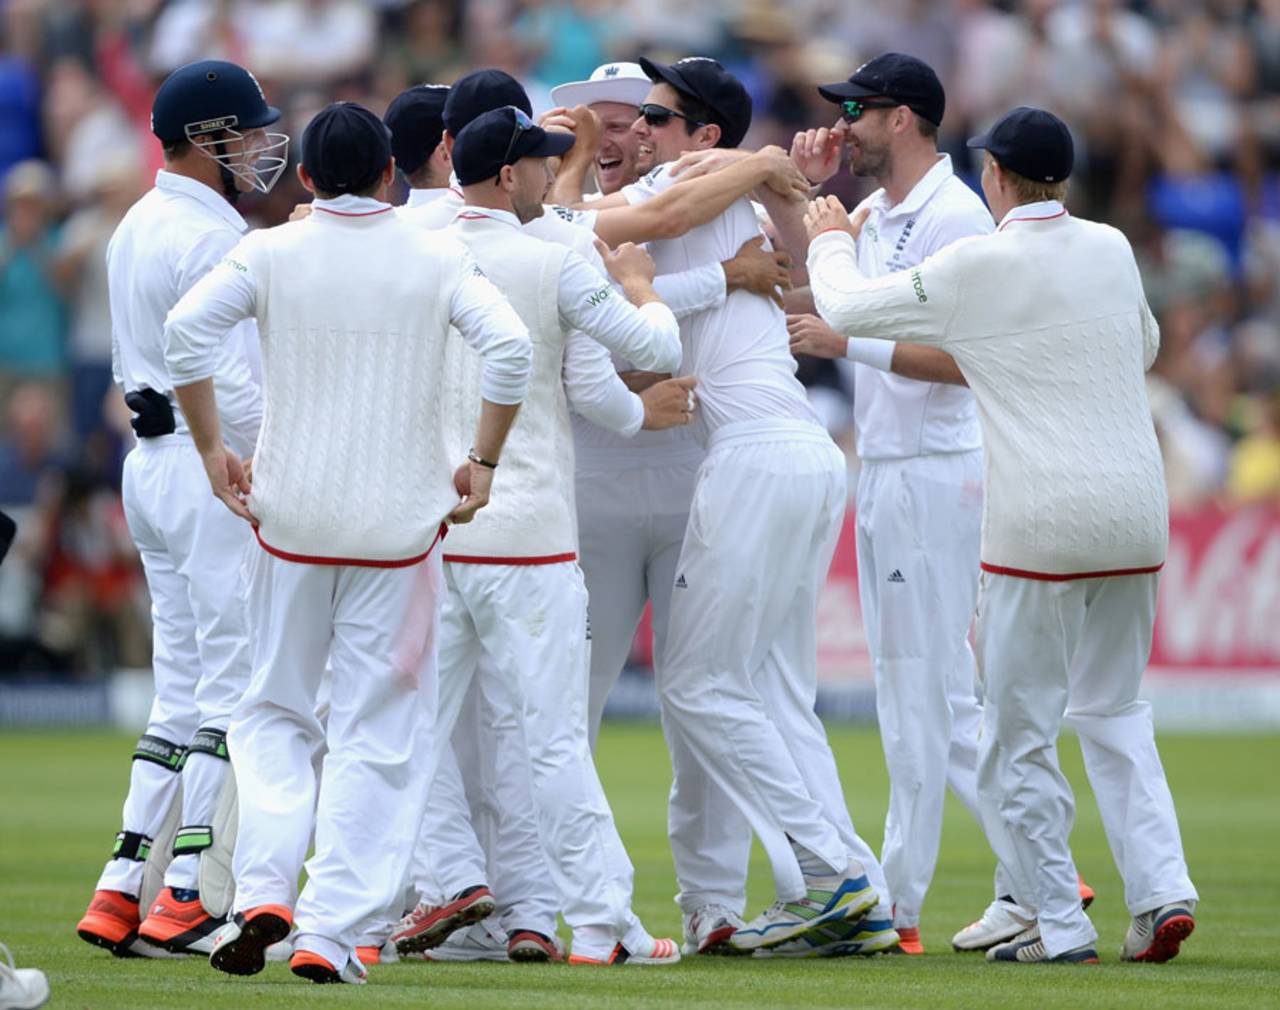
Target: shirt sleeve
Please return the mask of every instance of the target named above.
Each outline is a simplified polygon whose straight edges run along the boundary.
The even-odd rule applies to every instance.
[[[527,329],[509,302],[488,279],[468,252],[458,242],[461,277],[452,294],[450,306],[450,320],[468,344],[481,355],[484,364],[481,381],[481,393],[484,399],[496,404],[511,405],[521,403],[527,393],[532,357],[532,347]]]
[[[949,249],[930,257],[916,267],[875,278],[865,278],[858,270],[855,243],[849,234],[835,231],[818,236],[810,245],[807,264],[814,301],[820,315],[839,333],[849,337],[873,337],[935,345],[947,343],[949,325],[957,304],[957,287]]]
[[[165,362],[174,386],[189,385],[212,377],[216,373],[220,347],[236,325],[256,314],[258,287],[251,265],[247,238],[225,255],[213,269],[207,271],[187,290],[167,316],[164,330]]]
[[[713,263],[681,272],[655,277],[654,288],[678,319],[700,312],[723,307],[726,299],[727,283],[723,267],[718,263]]]
[[[605,347],[581,331],[572,331],[567,338],[563,364],[563,377],[570,406],[578,413],[592,422],[627,437],[633,436],[643,425],[644,409],[640,397],[628,389],[613,367],[612,360]]]
[[[559,282],[559,311],[562,322],[570,329],[581,330],[643,371],[673,372],[678,369],[682,354],[678,324],[672,311],[662,302],[650,302],[638,309],[615,292],[607,278],[571,251],[566,258]]]
[[[629,205],[635,205],[652,199],[670,187],[674,182],[666,165],[660,165],[634,183],[623,187],[620,191]]]

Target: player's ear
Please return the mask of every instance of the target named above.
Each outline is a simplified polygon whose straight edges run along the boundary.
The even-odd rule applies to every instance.
[[[721,128],[716,124],[707,124],[699,128],[705,148],[713,148],[718,146],[722,135]]]
[[[505,165],[500,169],[499,180],[500,184],[505,191],[510,192],[516,188],[515,169],[513,165]]]
[[[303,165],[299,163],[296,169],[297,176],[302,186],[309,192],[313,194],[316,192],[314,181]]]

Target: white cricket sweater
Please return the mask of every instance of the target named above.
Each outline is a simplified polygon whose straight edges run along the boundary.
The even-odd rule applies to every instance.
[[[509,432],[493,482],[490,502],[471,523],[451,528],[445,547],[445,560],[457,563],[542,564],[575,560],[577,547],[572,429],[562,370],[569,333],[579,330],[611,348],[635,356],[646,369],[673,370],[680,361],[679,327],[669,309],[657,302],[636,310],[615,293],[607,279],[566,246],[533,238],[510,213],[467,207],[448,230],[465,244],[484,273],[506,297],[528,328],[534,352],[527,396]],[[445,413],[446,444],[464,453],[473,435],[478,408],[478,358],[474,352],[454,341],[446,351]]]
[[[976,396],[984,441],[985,487],[981,566],[995,573],[1054,580],[1155,571],[1164,563],[1168,539],[1168,505],[1163,469],[1143,376],[1159,349],[1159,331],[1145,298],[1132,250],[1123,235],[1111,227],[1070,217],[1056,201],[1022,206],[1009,213],[995,234],[960,240],[911,269],[871,280],[860,275],[853,239],[837,230],[818,236],[810,246],[809,271],[816,304],[823,317],[842,334],[939,345],[952,354]]]
[[[207,378],[219,343],[231,322],[256,315],[262,339],[265,403],[261,433],[255,455],[250,509],[260,521],[258,534],[264,548],[279,556],[302,562],[393,566],[419,561],[437,540],[442,521],[459,500],[451,475],[467,451],[447,441],[443,410],[466,411],[473,436],[482,395],[501,404],[523,400],[531,355],[526,329],[501,295],[479,274],[469,253],[456,239],[402,222],[388,205],[361,197],[319,201],[307,219],[251,234],[179,302],[166,322],[167,362],[177,385]],[[444,360],[451,324],[479,351],[469,403],[445,385]]]

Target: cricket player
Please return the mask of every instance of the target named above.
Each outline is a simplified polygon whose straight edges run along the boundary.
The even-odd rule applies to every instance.
[[[577,502],[581,563],[588,588],[592,640],[589,714],[593,748],[609,693],[620,675],[646,602],[653,602],[654,655],[662,655],[676,562],[686,526],[693,488],[704,451],[686,427],[623,438],[575,413],[573,419],[579,493]],[[564,113],[579,105],[588,107],[600,124],[600,139],[594,143],[578,128],[578,141],[561,164],[556,186],[571,185],[570,196],[581,199],[582,181],[566,178],[589,167],[601,196],[612,195],[653,169],[653,153],[632,129],[652,84],[638,63],[610,63],[597,68],[588,80],[553,87],[550,95]],[[699,312],[721,309],[729,291],[743,289],[770,296],[789,284],[787,254],[766,251],[758,235],[724,263],[707,262],[656,279],[660,293],[681,319]],[[620,371],[633,371],[629,362],[617,361]]]
[[[1037,915],[1030,929],[987,952],[988,961],[1097,962],[1096,931],[1082,909],[1076,872],[1067,841],[1074,813],[1072,793],[1057,764],[1056,741],[1064,717],[1075,729],[1133,919],[1121,953],[1125,960],[1167,961],[1194,927],[1195,890],[1188,876],[1171,796],[1155,746],[1149,706],[1136,698],[1150,649],[1158,576],[1168,544],[1167,495],[1143,377],[1158,352],[1159,330],[1146,302],[1131,247],[1117,230],[1071,217],[1061,205],[1074,158],[1070,134],[1062,121],[1042,110],[1018,108],[969,145],[986,151],[982,187],[999,226],[995,234],[959,241],[911,269],[875,278],[864,275],[857,247],[857,227],[831,198],[813,203],[808,214],[810,281],[820,314],[847,337],[918,341],[951,353],[976,397],[985,450],[981,581],[976,642],[985,695],[978,773],[979,798],[988,835],[1001,838],[1016,901]]]
[[[316,196],[311,216],[247,238],[174,308],[165,327],[171,341],[168,360],[215,492],[237,516],[253,521],[258,545],[248,564],[254,676],[228,730],[240,797],[236,914],[215,936],[212,966],[231,974],[253,974],[262,969],[265,949],[298,925],[290,970],[317,983],[365,981],[355,947],[361,925],[399,895],[432,770],[443,521],[466,522],[484,505],[506,433],[528,386],[531,351],[524,325],[460,244],[405,224],[381,198],[394,173],[387,130],[371,112],[353,103],[335,103],[320,112],[304,132],[299,179]],[[230,325],[256,317],[262,336],[266,410],[250,487],[222,443],[208,367]],[[451,325],[477,353],[476,403],[465,402],[446,385],[445,358]],[[452,409],[474,418],[461,452],[445,442]],[[329,716],[323,729],[315,716],[316,697],[326,664],[332,671]],[[311,755],[320,742],[327,744],[318,799]],[[315,843],[302,896],[295,890],[314,827]]]
[[[586,697],[586,591],[578,568],[571,485],[572,445],[565,391],[577,386],[565,348],[571,333],[578,330],[650,370],[671,371],[680,362],[678,323],[652,288],[652,263],[639,248],[625,246],[604,260],[632,304],[616,298],[606,279],[563,245],[534,240],[520,225],[540,215],[549,181],[545,159],[562,155],[574,143],[572,135],[542,131],[518,107],[505,107],[479,115],[460,131],[452,147],[453,169],[467,201],[453,228],[528,323],[535,350],[528,403],[513,429],[508,455],[513,462],[497,476],[498,505],[449,545],[445,555],[449,594],[441,640],[442,679],[440,732],[451,732],[462,694],[482,652],[517,689],[545,858],[574,937],[571,964],[667,964],[680,960],[674,941],[650,937],[630,908],[633,872],[594,769],[587,742]],[[619,393],[617,429],[635,431],[645,410],[601,357],[599,374]],[[475,377],[473,355],[449,356],[450,388],[465,396]],[[397,943],[412,949],[413,937],[405,935]]]
[[[165,168],[157,173],[155,187],[130,209],[111,239],[107,253],[115,378],[133,412],[137,442],[124,464],[123,495],[126,517],[142,560],[152,603],[155,697],[146,729],[135,750],[121,828],[91,903],[76,929],[82,938],[122,956],[210,950],[210,935],[223,921],[206,909],[200,898],[201,854],[230,840],[214,837],[213,815],[228,772],[226,725],[250,678],[241,563],[252,532],[211,498],[186,417],[172,396],[176,384],[166,363],[165,317],[176,302],[238,242],[248,227],[233,205],[243,191],[269,191],[284,168],[288,137],[264,130],[280,118],[249,71],[224,61],[202,61],[175,70],[158,89],[152,111],[152,130],[164,146]],[[260,390],[249,365],[258,339],[251,320],[228,334],[210,368],[227,445],[243,456],[252,453],[262,413]],[[181,817],[160,896],[140,923],[139,897],[149,852],[181,785]]]
[[[392,940],[413,951],[471,919],[494,898],[509,937],[509,956],[522,960],[551,955],[545,923],[551,908],[544,895],[548,879],[527,839],[529,785],[520,783],[520,766],[503,756],[507,745],[498,733],[513,722],[502,701],[505,679],[484,654],[455,731],[455,750],[462,746],[457,736],[481,732],[497,751],[501,783],[477,783],[472,777],[489,763],[459,761],[462,781],[452,781],[454,762],[445,754],[438,770],[422,841],[432,852],[414,860],[418,903],[393,932]],[[775,256],[748,243],[727,261],[667,275],[654,283],[678,318],[722,302],[728,286],[773,292],[781,276]],[[450,90],[441,115],[446,158],[454,142],[454,134],[484,112],[508,104],[527,113],[530,101],[517,81],[499,70],[479,70],[461,79]],[[589,416],[583,401],[603,394],[605,387],[589,358],[601,348],[595,341],[573,333],[566,343],[565,376],[576,418]],[[593,220],[548,206],[543,214],[523,224],[526,233],[566,246],[593,264],[600,264],[592,231],[576,222]],[[405,153],[415,161],[436,136],[433,105],[415,88],[413,97],[396,99],[393,135],[425,137],[425,144]],[[493,922],[463,930],[426,957],[499,959],[502,940]],[[462,209],[460,187],[437,199],[415,201],[412,194],[404,216],[426,227],[443,227]],[[467,820],[469,812],[485,842],[494,894],[483,883],[482,867]],[[644,391],[647,430],[655,427],[648,415],[665,407],[652,399],[669,395],[663,384]],[[684,193],[668,209],[677,221],[693,207],[698,215],[709,212]],[[642,218],[642,227],[654,228],[661,219],[649,208],[641,215],[624,208],[610,213]],[[468,807],[457,802],[464,794],[486,796],[486,802]],[[758,161],[742,179],[765,182]],[[617,472],[602,477],[600,495],[610,493]],[[488,713],[479,721],[472,711],[478,694]],[[597,416],[599,433],[618,427]],[[589,159],[595,143],[583,145]],[[726,178],[712,185],[728,186],[734,183]],[[506,798],[500,803],[493,798],[498,790]],[[781,167],[776,160],[769,163],[770,171]],[[638,611],[629,620],[633,632]],[[496,818],[483,812],[497,808]],[[576,393],[571,378],[579,376]],[[644,431],[636,439],[653,437]]]
[[[854,375],[854,408],[860,469],[856,500],[859,592],[875,675],[878,723],[891,785],[881,858],[894,907],[894,925],[905,953],[923,954],[919,933],[920,911],[937,862],[947,784],[980,822],[976,778],[980,710],[969,634],[977,595],[982,485],[982,448],[975,402],[952,358],[935,348],[876,340],[850,340],[813,315],[789,316],[792,352],[850,360]],[[841,110],[835,126],[798,134],[791,153],[810,181],[820,185],[835,174],[846,146],[852,175],[875,178],[880,187],[855,208],[868,214],[858,240],[859,267],[866,277],[906,270],[960,238],[991,233],[995,223],[977,195],[953,174],[950,156],[937,153],[936,139],[945,112],[945,92],[929,65],[909,55],[887,53],[862,65],[846,80],[817,89]],[[991,946],[1024,931],[1032,915],[999,897],[1008,894],[1008,881],[999,876],[996,897],[978,927],[980,945]]]
[[[721,311],[699,314],[684,325],[684,371],[698,378],[699,408],[695,426],[707,447],[678,564],[664,655],[657,668],[668,739],[689,748],[700,779],[688,782],[676,767],[672,811],[690,811],[689,822],[672,814],[671,832],[682,896],[698,886],[680,867],[697,859],[702,825],[696,814],[710,785],[726,793],[742,817],[729,837],[739,837],[739,852],[721,854],[721,895],[701,899],[725,910],[707,930],[731,928],[729,944],[741,951],[771,948],[840,923],[874,923],[852,946],[896,943],[887,908],[877,909],[884,882],[873,854],[852,829],[829,746],[813,709],[816,690],[816,603],[838,535],[845,485],[844,459],[821,427],[795,377],[780,308],[761,297],[735,291]],[[750,158],[704,178],[674,185],[665,164],[689,149],[738,146],[751,122],[751,102],[743,86],[715,60],[693,56],[670,66],[640,61],[653,85],[634,128],[661,165],[639,182],[597,202],[601,234],[610,206],[642,205],[750,162]],[[677,239],[650,244],[659,271],[716,259],[760,232],[751,202],[738,198],[721,216]],[[779,900],[751,923],[742,923],[749,825],[758,835],[772,863]],[[686,788],[698,799],[680,799]]]

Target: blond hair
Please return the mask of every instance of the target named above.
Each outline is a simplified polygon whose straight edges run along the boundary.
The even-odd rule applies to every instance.
[[[1065,202],[1069,187],[1069,179],[1052,182],[1037,181],[1023,176],[1002,164],[987,151],[986,157],[1001,169],[1018,204],[1051,201]]]

